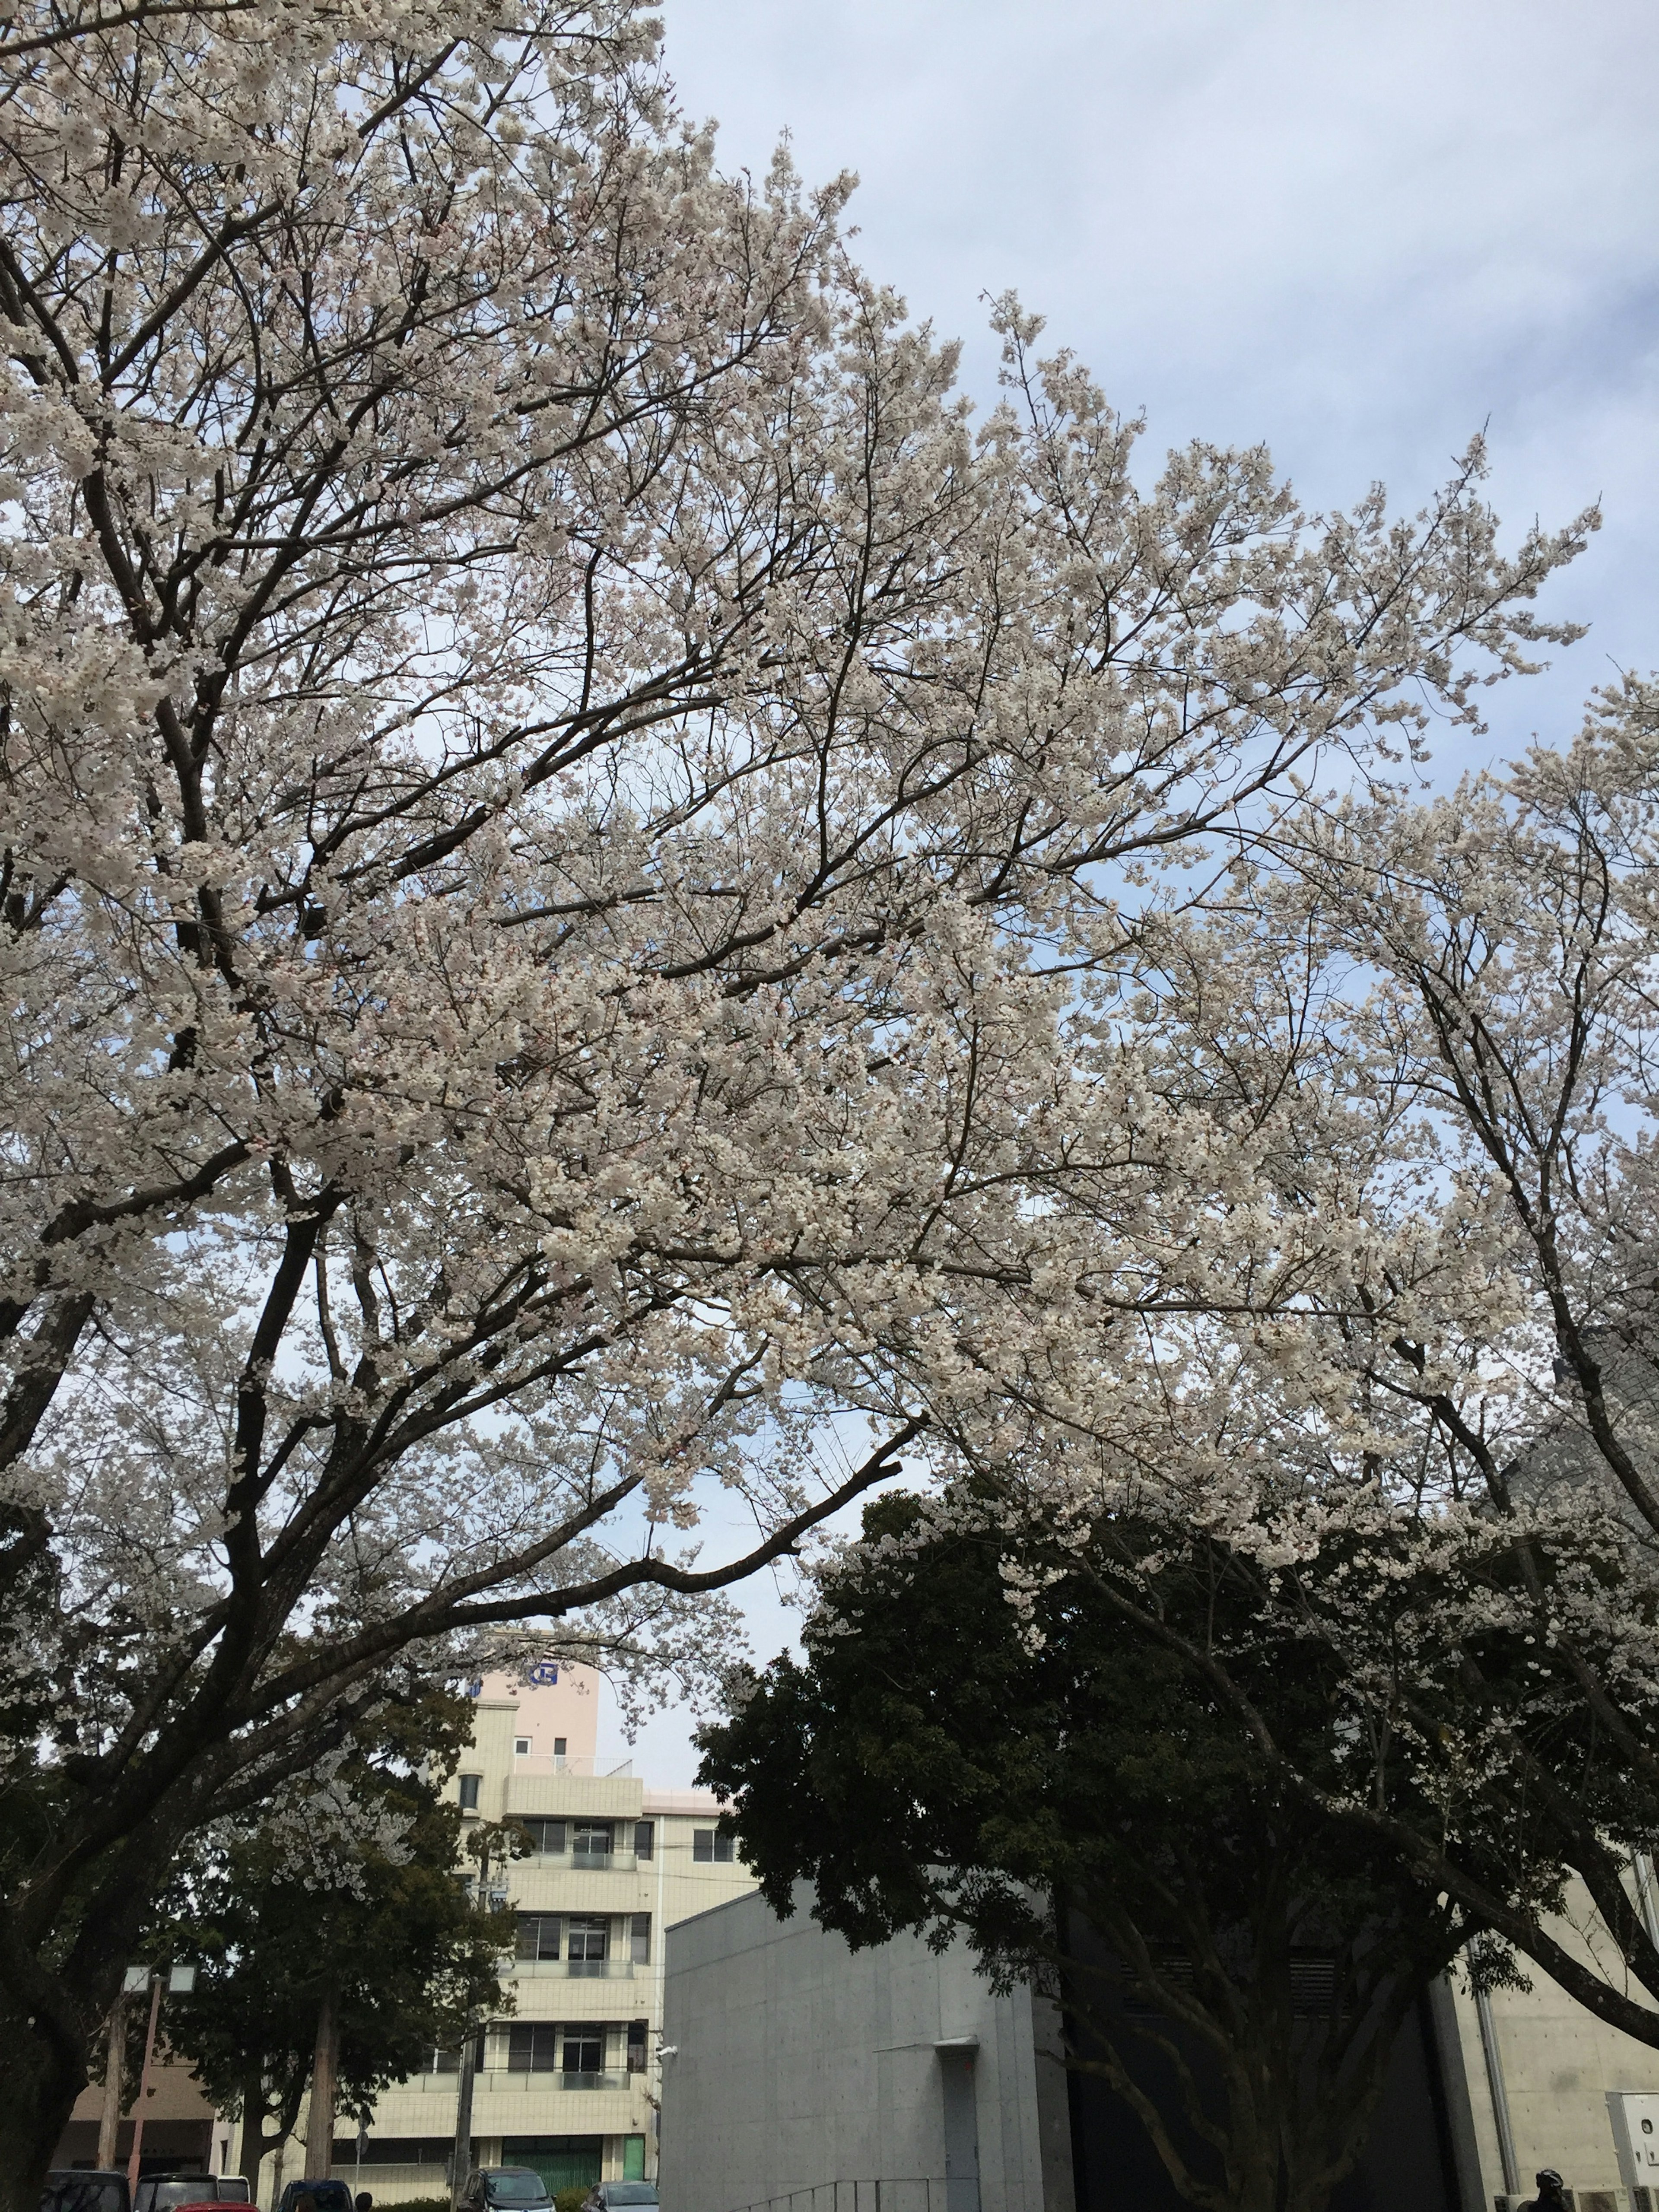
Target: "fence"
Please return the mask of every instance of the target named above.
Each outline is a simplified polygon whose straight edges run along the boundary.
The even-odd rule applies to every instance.
[[[732,2208],[732,2212],[946,2212],[946,2185],[943,2177],[844,2180],[804,2187],[744,2207]]]

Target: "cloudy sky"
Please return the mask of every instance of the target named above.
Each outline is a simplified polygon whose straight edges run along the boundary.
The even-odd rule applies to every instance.
[[[1659,11],[1636,0],[664,0],[668,62],[690,113],[718,118],[725,166],[763,169],[784,130],[809,181],[854,169],[860,258],[940,331],[965,339],[963,382],[977,395],[994,388],[996,351],[985,337],[983,297],[1012,288],[1094,371],[1115,406],[1147,416],[1146,465],[1187,438],[1268,445],[1307,501],[1347,503],[1380,477],[1401,506],[1420,502],[1483,425],[1491,443],[1490,498],[1512,524],[1558,524],[1599,498],[1605,525],[1586,556],[1553,586],[1548,606],[1593,627],[1547,677],[1495,701],[1484,753],[1571,729],[1583,694],[1621,670],[1659,667]],[[635,1752],[641,1771],[667,1784],[690,1778],[684,1718],[653,1723]],[[770,1656],[791,1626],[769,1586],[749,1602],[756,1650]]]

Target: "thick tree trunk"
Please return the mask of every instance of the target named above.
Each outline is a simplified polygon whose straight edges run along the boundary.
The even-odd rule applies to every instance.
[[[40,2020],[31,2020],[17,1991],[0,1989],[0,2047],[6,2053],[3,2092],[0,2094],[0,2212],[38,2212],[44,2179],[86,2077],[84,2049],[72,2047],[42,2033]]]
[[[325,2178],[331,2172],[337,2032],[335,1993],[331,1986],[325,1990],[319,2005],[307,2120],[305,2179],[312,2179]]]

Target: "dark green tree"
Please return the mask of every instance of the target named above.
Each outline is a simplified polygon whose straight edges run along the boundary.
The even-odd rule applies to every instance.
[[[1198,1665],[1136,1626],[1113,1601],[1111,1571],[1128,1534],[1122,1524],[1061,1547],[1029,1524],[1018,1539],[969,1510],[891,1494],[866,1510],[864,1541],[827,1581],[805,1632],[805,1665],[784,1657],[739,1680],[729,1718],[702,1731],[701,1780],[730,1797],[743,1850],[775,1911],[790,1913],[797,1882],[812,1886],[815,1917],[859,1946],[918,1929],[939,1946],[961,1931],[995,1979],[1036,1981],[1060,1997],[1067,2065],[1103,2078],[1140,2118],[1177,2191],[1205,2212],[1317,2212],[1362,2149],[1401,2024],[1480,1925],[1364,1838],[1314,1819]],[[1225,1658],[1306,1768],[1338,1787],[1352,1741],[1328,1667],[1284,1629],[1264,1628],[1253,1590],[1217,1548],[1198,1547],[1161,1576],[1164,1618]],[[1394,1809],[1431,1823],[1434,1808],[1403,1800]],[[1148,2088],[1160,2069],[1179,2096]]]
[[[191,2063],[216,2103],[241,2118],[240,2170],[256,2185],[260,2159],[291,2133],[312,2071],[324,2008],[333,2026],[336,2111],[366,2118],[380,2090],[415,2071],[433,2048],[455,2048],[481,2010],[508,2008],[499,1967],[514,1944],[511,1913],[491,1905],[464,1852],[459,1810],[439,1794],[469,1735],[468,1700],[434,1688],[416,1702],[384,1708],[319,1790],[295,1787],[289,1801],[203,1834],[198,1849],[178,1866],[153,1923],[147,1947],[158,1957],[197,1963],[195,1991],[167,2001],[168,2045]],[[496,1866],[514,1838],[495,1836]]]

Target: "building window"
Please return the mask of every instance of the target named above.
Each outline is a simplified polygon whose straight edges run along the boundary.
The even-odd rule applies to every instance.
[[[554,1738],[554,1758],[563,1760],[567,1755],[567,1738],[561,1736]]]
[[[462,1809],[476,1811],[478,1808],[482,1776],[476,1773],[463,1773],[459,1776],[459,1804]]]
[[[520,1914],[517,1917],[517,1957],[521,1960],[557,1960],[560,1956],[560,1915]]]
[[[634,1847],[636,1856],[641,1859],[651,1859],[653,1855],[654,1836],[654,1824],[648,1820],[635,1823]]]
[[[583,1965],[596,1970],[608,1958],[609,1917],[599,1916],[571,1917],[568,1923],[568,1957],[574,1972]]]
[[[572,1851],[574,1863],[577,1864],[594,1864],[608,1862],[612,1850],[613,1827],[611,1822],[578,1820],[573,1824]]]
[[[635,1913],[631,1917],[630,1937],[630,1955],[634,1964],[648,1964],[650,1957],[651,1916],[647,1913]]]
[[[604,2029],[590,2023],[579,2026],[566,2026],[563,2034],[562,2072],[568,2076],[576,2075],[596,2076],[604,2072]]]
[[[532,1754],[532,1739],[528,1737],[516,1737],[514,1741],[514,1756],[528,1756]]]
[[[540,1855],[562,1854],[567,1848],[567,1824],[563,1820],[544,1819],[532,1816],[513,1815],[514,1823],[524,1830],[534,1851]]]
[[[630,2075],[644,2073],[647,2069],[648,2042],[648,2023],[644,2020],[636,2020],[628,2024],[627,2037],[627,2070]]]
[[[694,1862],[707,1863],[732,1863],[734,1860],[734,1838],[714,1829],[700,1829],[694,1830]]]
[[[442,2074],[454,2074],[459,2072],[460,2054],[459,2048],[447,2050],[435,2048],[428,2052],[427,2059],[421,2069],[422,2073]]]
[[[556,2051],[559,2030],[556,2023],[513,2023],[508,2030],[508,2062],[510,2071],[555,2071],[557,2065]]]

